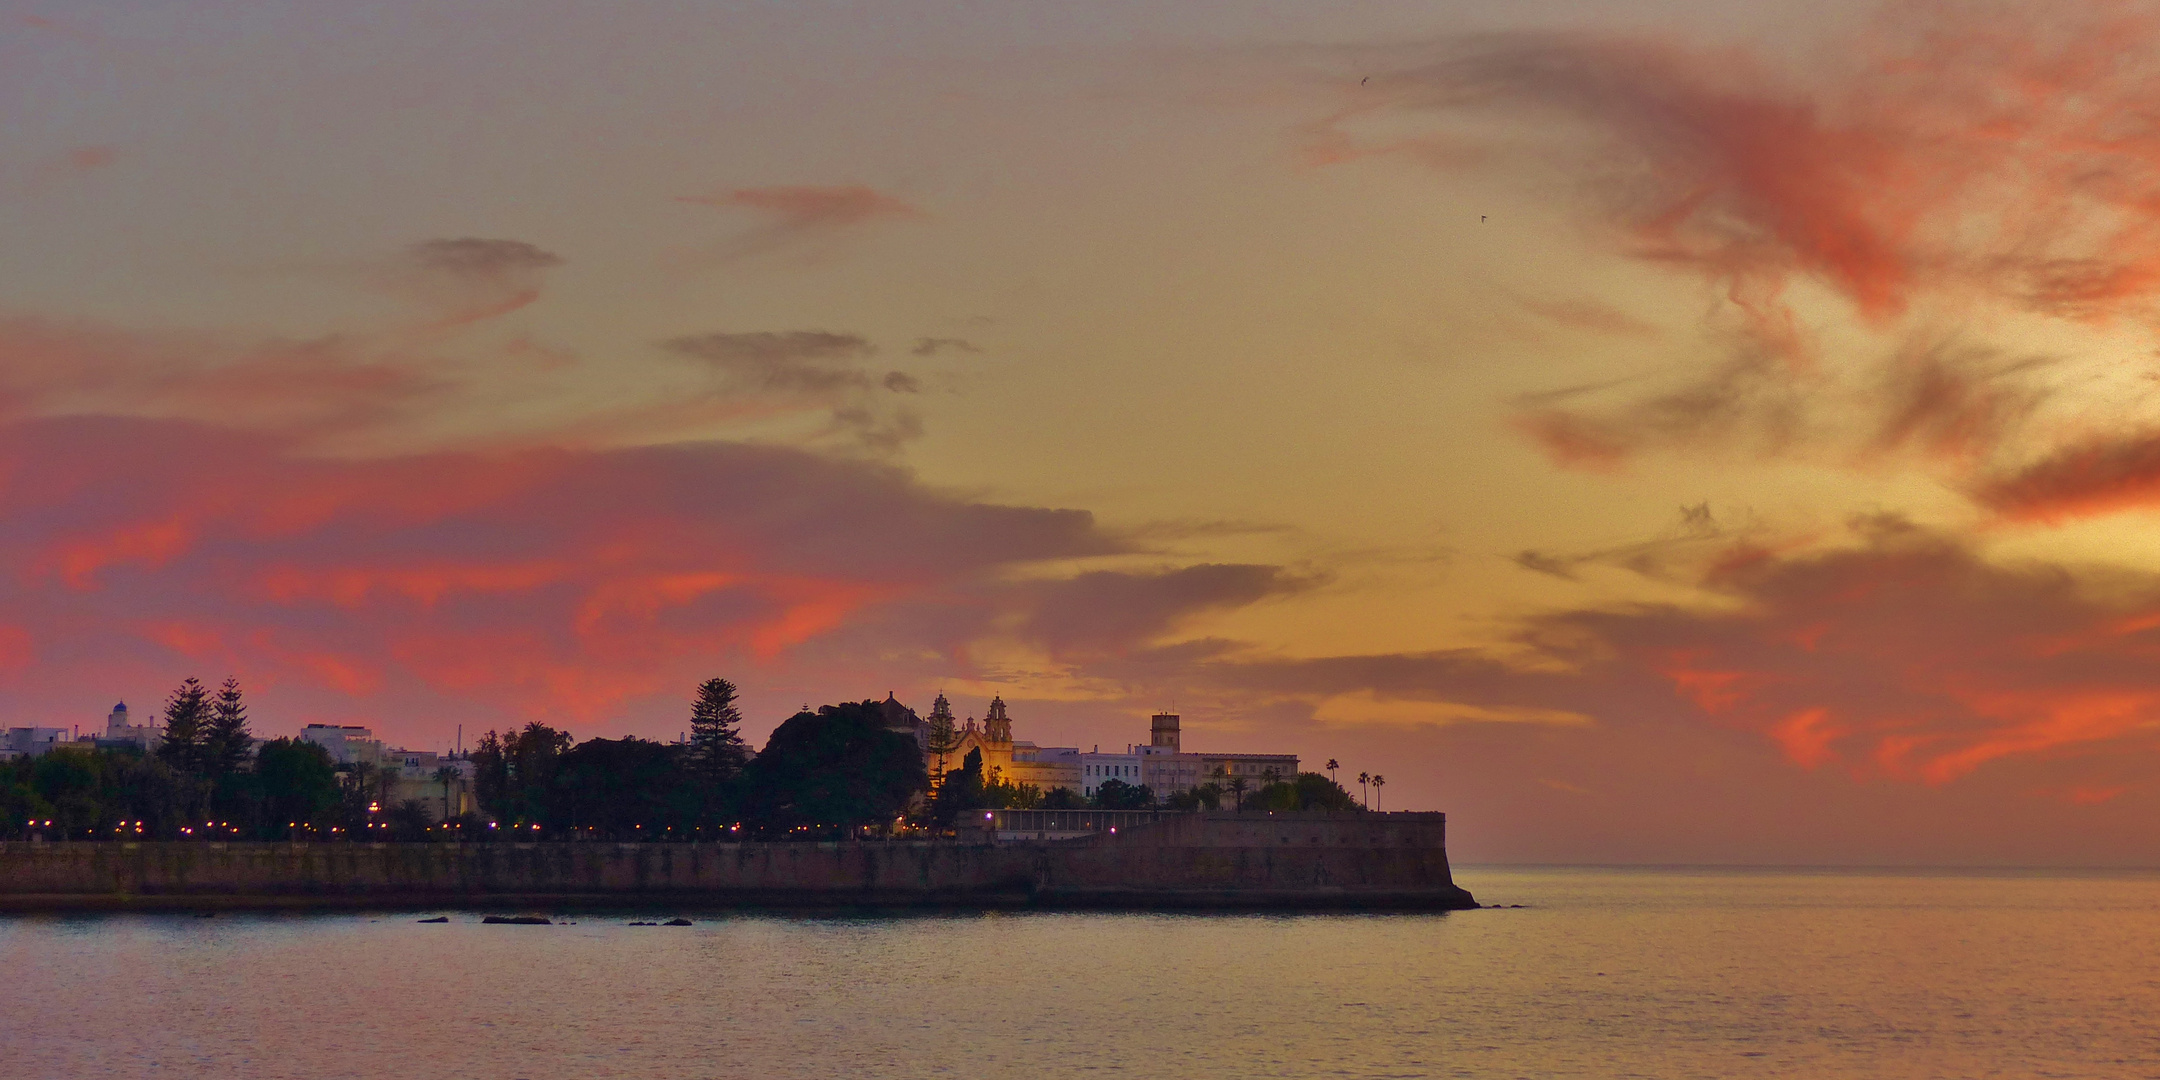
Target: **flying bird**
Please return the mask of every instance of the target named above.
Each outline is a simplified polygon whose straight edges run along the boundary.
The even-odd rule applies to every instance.
[[[1361,78],[1361,86],[1365,85],[1369,83],[1369,76]]]

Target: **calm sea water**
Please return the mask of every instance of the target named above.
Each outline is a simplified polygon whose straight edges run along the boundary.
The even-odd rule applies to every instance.
[[[627,914],[574,914],[575,926],[481,926],[475,913],[424,926],[413,915],[0,917],[0,1077],[488,1077],[1047,1077],[1117,1074],[1150,1077],[2160,1077],[2160,876],[1466,869],[1457,876],[1484,901],[1526,906],[1440,915],[1259,917],[1054,914],[848,917],[706,916],[689,928],[631,928]]]

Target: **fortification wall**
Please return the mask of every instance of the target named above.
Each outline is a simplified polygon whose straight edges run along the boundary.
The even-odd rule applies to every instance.
[[[0,910],[309,907],[611,905],[909,905],[992,906],[1455,908],[1475,905],[1451,880],[1441,815],[1288,814],[1188,814],[1142,829],[1066,841],[1006,843],[884,842],[689,844],[542,843],[0,843]]]

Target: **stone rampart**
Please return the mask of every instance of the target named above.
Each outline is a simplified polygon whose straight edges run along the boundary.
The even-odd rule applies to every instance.
[[[61,842],[0,844],[0,911],[240,907],[569,906],[891,906],[1197,908],[1462,908],[1475,902],[1451,881],[1441,814],[1207,813],[1173,816],[1146,827],[1068,840],[1012,842],[926,841],[704,844],[559,842],[446,844],[422,843]]]

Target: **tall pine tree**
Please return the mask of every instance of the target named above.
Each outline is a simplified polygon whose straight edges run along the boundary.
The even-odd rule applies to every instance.
[[[196,678],[190,677],[169,697],[164,710],[165,731],[158,752],[159,756],[174,768],[186,772],[198,772],[203,766],[202,756],[211,710],[208,691]]]
[[[739,731],[741,717],[735,702],[737,691],[733,684],[723,678],[712,678],[700,685],[692,713],[690,740],[690,760],[693,768],[711,780],[722,781],[733,778],[749,760],[749,751]]]
[[[253,742],[249,729],[246,707],[237,679],[229,677],[222,685],[211,706],[210,716],[204,729],[200,757],[204,773],[214,776],[222,776],[235,772],[246,761]]]
[[[930,771],[930,783],[933,791],[942,786],[946,771],[945,764],[947,757],[963,744],[963,737],[957,728],[949,702],[941,692],[934,701],[928,724],[924,751],[932,760]]]

